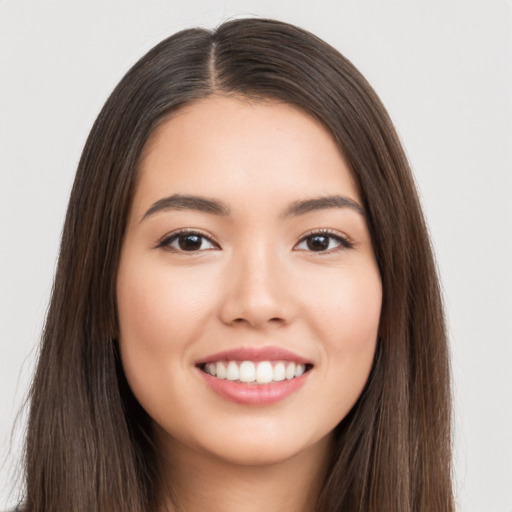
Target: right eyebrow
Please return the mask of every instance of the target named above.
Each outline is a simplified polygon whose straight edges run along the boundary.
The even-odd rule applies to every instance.
[[[160,211],[173,210],[190,210],[199,211],[211,214],[223,216],[227,216],[231,213],[229,207],[223,203],[218,201],[199,196],[193,196],[187,195],[176,194],[160,199],[151,205],[141,219],[141,222],[148,217]]]
[[[351,209],[364,217],[365,213],[363,207],[351,198],[339,195],[335,195],[331,196],[328,196],[296,201],[289,206],[282,215],[282,218],[285,218],[302,215],[318,210],[333,209],[340,209],[347,208]]]

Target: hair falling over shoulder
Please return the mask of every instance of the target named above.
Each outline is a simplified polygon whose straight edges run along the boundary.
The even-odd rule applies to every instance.
[[[382,280],[383,301],[377,350],[368,382],[358,402],[336,428],[336,447],[316,510],[324,512],[452,512],[454,508],[451,483],[450,386],[449,360],[441,296],[430,242],[409,165],[389,117],[376,94],[352,64],[333,48],[308,32],[285,23],[263,19],[238,19],[221,24],[216,30],[190,29],[176,34],[161,42],[130,69],[110,96],[94,124],[82,154],[68,206],[55,281],[30,397],[30,410],[25,454],[26,490],[23,508],[31,512],[112,512],[147,512],[155,510],[159,462],[152,440],[151,422],[132,394],[125,379],[118,354],[115,285],[123,233],[145,144],[155,127],[183,105],[213,94],[239,94],[247,97],[276,99],[298,107],[320,121],[332,134],[348,162],[359,187]]]

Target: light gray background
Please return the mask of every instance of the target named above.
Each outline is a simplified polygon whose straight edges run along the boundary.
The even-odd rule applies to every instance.
[[[33,369],[37,343],[51,287],[63,217],[78,158],[91,124],[112,88],[132,64],[155,43],[181,29],[197,25],[213,27],[226,18],[242,15],[270,16],[297,24],[327,40],[353,61],[374,86],[390,112],[412,162],[435,245],[445,294],[453,359],[455,409],[456,487],[459,512],[512,512],[512,94],[512,0],[371,0],[311,1],[289,0],[256,1],[74,0],[0,0],[0,316],[0,509],[8,504],[12,467],[19,454],[23,420],[11,441],[11,431]]]

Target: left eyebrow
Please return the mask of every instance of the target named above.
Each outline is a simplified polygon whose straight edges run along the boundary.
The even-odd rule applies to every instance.
[[[280,217],[285,218],[302,215],[313,211],[326,209],[339,208],[349,208],[355,211],[359,214],[363,216],[365,215],[363,207],[353,200],[347,197],[338,195],[332,195],[334,196],[329,196],[297,201],[293,202],[283,213]]]
[[[141,222],[146,218],[158,212],[172,209],[177,210],[190,210],[199,211],[210,214],[224,216],[228,216],[230,212],[228,207],[224,204],[218,201],[199,196],[175,194],[174,195],[160,199],[151,205],[142,218]]]

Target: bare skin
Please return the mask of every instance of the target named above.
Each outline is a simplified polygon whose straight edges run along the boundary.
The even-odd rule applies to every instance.
[[[312,511],[328,466],[335,426],[346,416],[360,395],[367,380],[375,353],[382,298],[381,282],[358,189],[341,152],[326,129],[302,111],[287,104],[212,95],[177,112],[154,132],[146,148],[123,244],[117,284],[121,358],[130,388],[154,422],[155,440],[164,461],[161,510],[271,512]],[[242,362],[257,371],[262,361],[274,371],[271,384],[242,380]],[[285,379],[277,376],[279,364],[293,371]],[[237,378],[223,376],[224,366],[235,367]],[[179,508],[175,509],[167,497],[171,488]]]
[[[175,500],[169,498],[169,489],[162,489],[162,512],[178,512],[207,510],[211,512],[261,512],[310,512],[314,509],[316,501],[326,474],[328,457],[331,449],[331,439],[327,436],[323,441],[323,451],[318,446],[296,457],[271,465],[254,465],[242,466],[230,464],[216,458],[210,460],[200,455],[192,454],[187,450],[180,450],[173,444],[173,462],[168,462],[166,466],[167,475],[172,484]]]

